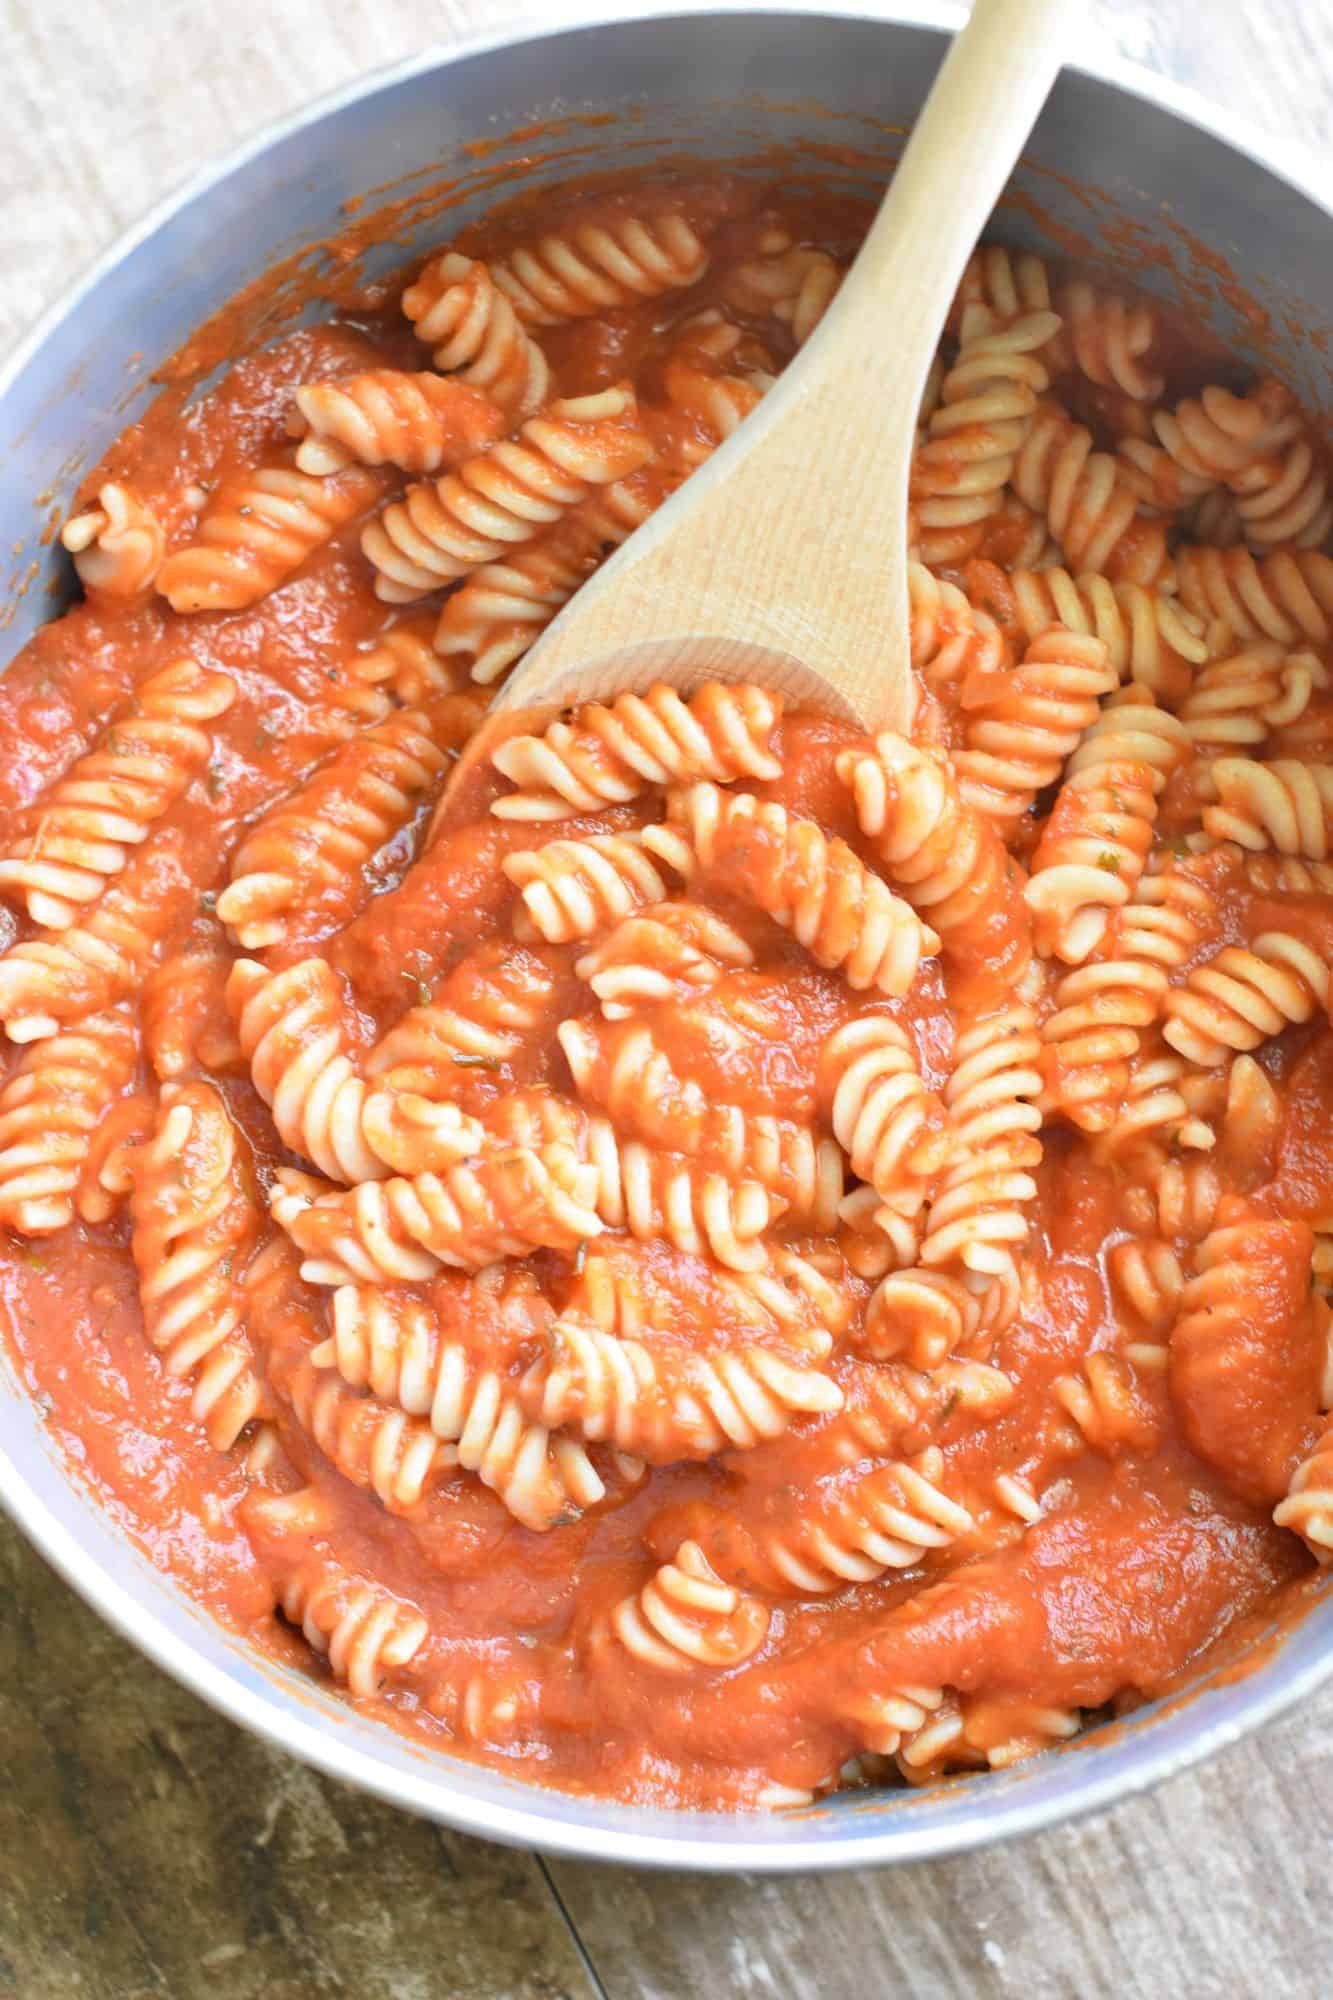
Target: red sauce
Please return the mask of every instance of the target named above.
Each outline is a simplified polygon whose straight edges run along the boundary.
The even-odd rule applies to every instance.
[[[393,1597],[415,1636],[400,1660],[386,1651],[361,1698],[428,1741],[564,1788],[678,1804],[745,1805],[826,1785],[848,1760],[894,1747],[876,1704],[904,1690],[939,1692],[897,1731],[907,1778],[1037,1750],[1101,1710],[1157,1696],[1308,1583],[1309,1554],[1270,1514],[1318,1434],[1324,1313],[1310,1304],[1310,1230],[1333,1227],[1333,1037],[1320,1014],[1258,1051],[1281,1103],[1262,1161],[1228,1139],[1219,1065],[1199,1082],[1202,1113],[1221,1133],[1219,1176],[1269,1247],[1247,1263],[1239,1317],[1199,1344],[1142,1321],[1115,1274],[1127,1243],[1169,1243],[1188,1278],[1214,1225],[1166,1220],[1161,1170],[1197,1172],[1169,1133],[1122,1151],[1048,1113],[1009,1312],[921,1366],[874,1346],[875,1226],[786,1221],[771,1238],[833,1272],[839,1335],[817,1371],[842,1403],[786,1418],[750,1450],[682,1445],[645,1469],[594,1438],[588,1457],[604,1492],[537,1532],[471,1471],[439,1463],[414,1504],[386,1506],[301,1404],[302,1383],[337,1375],[310,1356],[331,1330],[328,1286],[296,1279],[274,1300],[240,1286],[258,1403],[234,1446],[215,1451],[199,1421],[192,1379],[173,1379],[145,1337],[128,1212],[0,1241],[0,1294],[6,1338],[70,1465],[164,1570],[255,1643],[331,1671],[292,1636],[307,1611],[292,1583],[320,1565],[341,1618],[357,1588]],[[185,615],[151,592],[123,602],[96,593],[38,634],[0,684],[0,851],[136,688],[181,654],[235,684],[232,706],[208,723],[209,759],[131,858],[154,916],[148,968],[211,952],[222,968],[196,1005],[171,985],[144,1004],[122,1117],[165,1118],[146,1040],[150,1013],[184,1023],[239,1135],[237,1175],[263,1240],[281,1240],[261,1205],[280,1168],[302,1167],[228,1040],[221,976],[238,951],[215,912],[240,839],[337,747],[327,722],[369,646],[393,625],[359,545],[364,509],[251,606]],[[506,967],[541,1004],[499,1053],[463,1058],[450,1099],[465,1118],[501,1120],[519,1093],[574,1094],[556,1024],[586,1018],[608,1076],[622,1027],[600,1017],[579,962],[598,940],[513,942],[519,896],[502,863],[547,839],[635,833],[662,818],[662,789],[549,825],[488,815],[507,782],[487,776],[432,830],[439,774],[363,864],[297,888],[285,935],[253,953],[271,971],[319,957],[337,972],[350,1061],[359,1061],[420,1000],[462,1010]],[[704,904],[740,944],[721,976],[638,1012],[671,1074],[645,1087],[667,1134],[720,1106],[830,1141],[827,1044],[850,1021],[881,1013],[901,1027],[927,1092],[947,1089],[963,1033],[1019,993],[1048,1022],[1067,967],[1030,957],[1023,882],[1054,794],[1043,780],[1013,820],[967,943],[928,953],[906,994],[862,993],[800,945],[768,893],[770,836],[737,846],[731,871],[667,894]],[[795,351],[794,314],[735,307],[734,276],[782,226],[796,246],[848,256],[865,221],[862,203],[701,174],[532,205],[520,201],[465,240],[468,254],[496,256],[566,222],[685,219],[709,245],[707,274],[686,288],[537,330],[558,396],[580,396],[631,379],[656,463],[682,469],[717,442],[706,415],[672,397],[668,372],[689,316],[722,306],[742,333],[751,375]],[[427,366],[392,288],[236,361],[217,387],[189,402],[180,386],[119,442],[87,488],[121,480],[154,515],[172,555],[190,545],[217,489],[290,459],[293,390],[321,378]],[[533,1248],[506,1292],[446,1268],[394,1294],[513,1399],[584,1284],[598,1240]],[[663,1367],[754,1346],[754,1307],[713,1255],[613,1233],[609,1256],[634,1272]],[[1007,698],[1023,638],[1005,574],[1028,530],[1016,509],[963,561],[939,564],[999,626],[1004,657],[952,684],[925,673],[922,739],[965,750],[976,718]],[[616,1621],[692,1537],[739,1600],[723,1617],[736,1660],[665,1671],[624,1640]],[[740,784],[873,870],[884,864],[837,769],[855,734],[811,715],[785,715],[770,734],[782,774]],[[1259,894],[1233,850],[1184,862],[1212,897],[1174,986],[1224,946],[1291,929],[1331,956],[1333,899]],[[775,1572],[774,1553],[819,1521],[844,1534],[877,1471],[906,1465],[912,1478],[836,1580],[806,1551],[809,1588]],[[1150,432],[1124,395],[1066,362],[1051,391],[1107,447]],[[1156,304],[1151,362],[1169,402],[1215,376],[1219,360]],[[1184,847],[1199,825],[1189,774],[1171,780],[1158,829]],[[922,1482],[947,1500],[948,1530],[909,1542]],[[788,1368],[809,1367],[807,1336],[781,1325],[759,1341]],[[18,897],[0,944],[39,936]],[[1094,1380],[1124,1391],[1111,1416],[1087,1408]],[[1125,536],[1125,560],[1139,559],[1154,530],[1140,518]],[[214,359],[216,326],[175,376]],[[340,1651],[312,1611],[315,1652]],[[374,507],[403,482],[380,470]]]

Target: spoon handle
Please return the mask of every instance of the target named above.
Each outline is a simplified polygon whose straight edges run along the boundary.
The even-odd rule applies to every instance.
[[[977,0],[969,20],[948,51],[877,215],[817,337],[829,360],[835,347],[851,342],[864,372],[867,327],[883,329],[874,366],[886,389],[882,412],[895,412],[911,430],[947,310],[967,262],[1050,91],[1081,9],[1077,0]]]
[[[499,694],[497,710],[600,699],[665,678],[677,687],[703,678],[756,679],[793,701],[865,726],[907,726],[912,712],[906,530],[908,493],[920,398],[958,280],[1056,74],[1079,0],[977,0],[972,16],[947,56],[865,244],[815,335],[747,420],[581,589]]]

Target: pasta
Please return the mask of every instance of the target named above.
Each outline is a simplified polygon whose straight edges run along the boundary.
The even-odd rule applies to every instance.
[[[1149,853],[1159,797],[1173,771],[1190,759],[1189,739],[1181,722],[1146,696],[1106,707],[1066,763],[1067,776],[1037,845],[1025,894],[1039,951],[1073,964],[1083,961],[1105,933],[1111,912],[1131,900]]]
[[[989,958],[1020,976],[1026,964],[1026,930],[1019,893],[1002,843],[984,815],[962,801],[952,772],[943,760],[886,733],[876,738],[874,756],[844,752],[838,762],[838,775],[853,793],[860,829],[871,838],[888,878],[920,914],[930,919],[946,956],[974,962],[979,955]]]
[[[217,901],[218,916],[248,950],[273,946],[284,938],[295,909],[330,888],[358,875],[376,852],[407,824],[416,805],[477,725],[481,707],[473,696],[443,695],[427,709],[401,709],[351,740],[289,801],[271,810],[246,838],[234,856],[231,881]]]
[[[132,1252],[138,1269],[145,1330],[170,1375],[192,1382],[191,1410],[218,1449],[227,1450],[266,1406],[266,1392],[255,1372],[246,1329],[242,1267],[257,1238],[258,1210],[249,1188],[234,1125],[216,1091],[206,1083],[186,1083],[165,1090],[157,1128],[130,1161]]]
[[[992,565],[969,570],[973,587],[995,614],[1016,625],[1027,642],[1037,638],[1053,624],[1100,639],[1122,682],[1132,681],[1163,700],[1176,700],[1199,684],[1194,671],[1210,658],[1203,618],[1160,589],[1129,582],[1114,582],[1097,572],[1076,577],[1057,565],[1045,569],[1015,568],[1006,575]]]
[[[113,599],[132,599],[152,589],[165,551],[165,536],[158,521],[132,490],[118,482],[107,482],[97,490],[95,505],[70,518],[61,530],[61,543],[73,556],[80,582],[86,591]]]
[[[462,1162],[443,1173],[358,1183],[350,1192],[332,1191],[293,1170],[280,1168],[271,1201],[273,1217],[305,1255],[303,1275],[317,1283],[410,1281],[430,1276],[440,1262],[475,1271],[503,1256],[518,1256],[537,1246],[570,1247],[598,1232],[598,1218],[592,1206],[592,1170],[578,1162],[568,1147],[552,1146],[539,1151],[523,1148],[499,1151],[472,1164]]]
[[[801,347],[814,331],[837,291],[843,276],[835,259],[813,246],[797,246],[788,231],[776,228],[766,231],[758,246],[759,255],[734,267],[725,280],[723,296],[727,304],[742,313],[757,317],[772,316],[789,327],[795,344]]]
[[[795,1366],[760,1346],[668,1356],[639,1340],[624,1339],[564,1314],[547,1332],[547,1353],[523,1378],[519,1400],[534,1418],[550,1428],[570,1428],[590,1442],[612,1441],[621,1450],[656,1463],[711,1456],[724,1449],[745,1450],[780,1435],[797,1415],[841,1408],[841,1391],[821,1370]]]
[[[392,502],[361,534],[362,549],[378,572],[375,592],[387,602],[409,602],[502,555],[508,547],[528,541],[599,488],[631,475],[650,457],[651,445],[639,426],[633,389],[624,384],[592,395],[554,402],[540,415],[527,419],[517,440],[502,441],[438,481],[413,485],[402,500]]]
[[[1050,312],[1025,316],[1000,333],[987,328],[974,339],[964,337],[956,364],[943,378],[938,405],[928,421],[926,438],[913,461],[912,485],[922,558],[927,564],[956,563],[977,552],[982,542],[982,524],[998,510],[1049,377],[1034,355],[1059,328],[1058,318]]]
[[[520,418],[534,414],[547,400],[551,374],[543,349],[523,330],[513,306],[486,264],[449,250],[431,261],[402,295],[402,308],[419,338],[434,349],[435,367],[487,392],[501,409]]]
[[[667,212],[656,218],[629,216],[604,224],[585,223],[564,234],[545,234],[530,246],[523,246],[493,266],[494,281],[512,302],[522,323],[544,327],[691,286],[704,274],[708,256],[698,236],[684,216]]]
[[[771,1615],[762,1604],[720,1581],[697,1544],[686,1542],[673,1560],[652,1576],[637,1593],[622,1600],[609,1614],[605,1627],[592,1635],[594,1657],[612,1654],[617,1644],[641,1664],[672,1675],[735,1666],[749,1657],[763,1644]]]
[[[168,555],[157,572],[156,586],[175,612],[211,612],[238,610],[253,604],[281,585],[325,542],[370,508],[379,488],[372,474],[355,466],[327,480],[280,464],[246,474],[217,490],[199,522],[196,542]]]
[[[91,470],[62,534],[86,593],[0,683],[0,1264],[0,1331],[88,1486],[250,1642],[280,1646],[425,1745],[582,1793],[708,1809],[782,1809],[849,1787],[979,1783],[1239,1651],[1333,1562],[1333,1210],[1326,1200],[1333,1059],[1333,552],[1321,422],[1277,382],[1219,362],[1163,299],[1013,246],[977,248],[920,398],[907,518],[911,721],[867,734],[755,684],[646,673],[606,700],[518,713],[462,757],[497,686],[587,580],[745,421],[833,304],[857,229],[849,188],[677,167],[483,218],[322,322],[305,315],[188,402],[172,392]]]
[[[972,700],[964,688],[965,738],[954,760],[964,803],[1002,823],[1011,822],[1027,810],[1037,793],[1058,778],[1064,762],[1099,715],[1098,700],[1115,690],[1117,677],[1102,641],[1093,635],[1077,636],[1055,626],[1029,644],[1022,661],[1012,675],[982,679]]]
[[[294,456],[299,471],[327,477],[353,463],[375,466],[389,464],[414,474],[432,473],[474,455],[502,436],[505,414],[484,392],[465,383],[430,373],[413,374],[384,369],[345,378],[304,384],[295,391],[295,411],[288,428],[303,439]]]
[[[150,676],[137,690],[129,715],[112,725],[91,752],[76,761],[64,777],[33,805],[0,855],[0,892],[22,899],[33,922],[53,932],[68,928],[125,865],[129,850],[147,838],[153,822],[162,816],[208,761],[211,738],[199,725],[226,713],[235,695],[226,675],[203,672],[184,658]]]
[[[611,706],[589,705],[579,731],[557,721],[540,736],[511,736],[492,753],[492,764],[518,789],[493,801],[492,811],[500,817],[523,820],[557,819],[634,799],[648,785],[687,784],[700,780],[773,779],[781,769],[766,745],[781,712],[781,701],[753,688],[739,688],[707,682],[687,701],[661,683],[644,695],[622,694]]]
[[[72,1030],[37,1042],[26,1051],[0,1091],[0,1217],[8,1227],[28,1236],[53,1233],[70,1224],[78,1207],[81,1213],[80,1186],[87,1173],[93,1134],[133,1074],[136,1053],[132,1023],[125,1007],[89,1017]]]
[[[433,645],[443,658],[466,660],[472,680],[485,686],[499,679],[521,657],[607,553],[622,544],[668,494],[671,480],[655,461],[595,492],[528,548],[523,548],[508,558],[479,566],[446,602],[440,614]]]
[[[759,805],[751,793],[727,797],[710,783],[701,783],[670,800],[671,821],[687,834],[691,851],[705,877],[725,874],[732,888],[793,932],[819,965],[840,970],[854,989],[872,988],[899,997],[910,987],[922,956],[937,949],[938,938],[864,866],[845,842],[828,841],[814,822],[794,817],[778,804]]]
[[[1330,859],[1329,825],[1333,810],[1333,766],[1304,764],[1288,759],[1264,763],[1241,757],[1223,757],[1212,763],[1207,778],[1215,801],[1205,806],[1201,816],[1205,831],[1220,841],[1230,840],[1249,850],[1270,849],[1317,864]]]
[[[626,917],[633,909],[665,898],[672,871],[658,866],[667,859],[660,845],[650,847],[641,833],[626,833],[553,841],[540,848],[512,853],[504,863],[505,874],[520,890],[526,918],[534,934],[555,945],[589,937]],[[693,850],[683,844],[670,852],[683,863],[675,872],[693,871]]]
[[[650,1146],[677,1150],[735,1182],[755,1182],[782,1205],[790,1222],[804,1222],[824,1232],[833,1228],[844,1188],[843,1154],[839,1147],[818,1139],[812,1128],[797,1122],[710,1101],[703,1088],[680,1077],[646,1025],[603,1027],[588,1019],[562,1022],[557,1036],[581,1098],[606,1110],[617,1128]],[[869,1125],[876,1112],[863,1108],[864,1146],[870,1146]],[[840,1133],[840,1147],[851,1152]],[[880,1146],[891,1143],[883,1133]]]

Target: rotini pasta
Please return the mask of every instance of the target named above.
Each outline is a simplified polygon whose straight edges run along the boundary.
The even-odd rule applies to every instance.
[[[485,686],[498,681],[530,646],[607,554],[623,543],[669,494],[673,480],[656,460],[598,490],[528,548],[474,570],[446,602],[440,614],[433,644],[443,658],[466,661],[472,680]]]
[[[625,478],[645,463],[652,449],[638,422],[634,392],[626,383],[585,397],[558,401],[525,422],[517,439],[500,442],[437,481],[413,485],[402,500],[394,501],[362,532],[361,546],[377,572],[376,595],[391,603],[410,602],[503,555],[511,547],[531,540],[600,488]]]
[[[1011,674],[978,677],[975,686],[963,686],[964,746],[953,758],[963,802],[1005,825],[1026,811],[1038,792],[1058,778],[1064,762],[1097,718],[1099,700],[1114,690],[1118,679],[1103,642],[1093,635],[1078,636],[1056,627],[1029,643],[1021,663]]]
[[[296,390],[289,429],[302,439],[294,456],[298,471],[325,477],[355,463],[373,466],[388,464],[415,475],[433,473],[473,456],[500,437],[506,426],[503,411],[485,392],[462,381],[433,374],[382,369],[303,385]]]
[[[668,686],[658,683],[646,695],[624,694],[608,707],[594,703],[578,711],[571,723],[553,722],[542,735],[509,737],[492,754],[492,763],[518,790],[494,800],[491,810],[500,817],[527,821],[557,819],[632,800],[647,786],[777,778],[781,769],[767,745],[781,713],[781,700],[756,689],[708,682],[686,700]]]
[[[1066,763],[1067,776],[1037,844],[1025,893],[1038,950],[1073,964],[1085,960],[1104,934],[1112,912],[1131,900],[1149,853],[1159,797],[1173,771],[1190,761],[1190,741],[1183,724],[1145,693],[1127,702],[1112,702],[1100,715]]]
[[[575,224],[564,234],[547,234],[492,265],[492,276],[526,326],[548,326],[690,287],[704,274],[708,255],[699,237],[684,216],[668,212],[656,217],[623,216],[605,224]]]
[[[534,414],[548,399],[551,371],[541,347],[523,330],[512,304],[485,263],[449,250],[431,261],[402,295],[402,308],[419,338],[434,349],[434,365],[487,392],[499,407],[518,419]]]
[[[132,1076],[135,1063],[134,1033],[126,1006],[84,1019],[77,1027],[37,1042],[25,1051],[0,1091],[0,1221],[24,1235],[44,1235],[61,1229],[88,1205],[80,1199],[81,1185],[88,1174],[93,1135]]]
[[[157,571],[156,587],[176,612],[215,612],[241,610],[257,602],[287,580],[320,546],[370,508],[380,488],[374,473],[354,466],[327,480],[281,464],[242,474],[217,489],[198,524],[195,542],[167,556]]]
[[[52,931],[67,929],[125,865],[129,851],[140,843],[208,761],[212,744],[203,724],[227,712],[236,689],[225,674],[205,672],[186,657],[159,670],[139,686],[128,715],[111,726],[95,746],[21,817],[14,836],[0,852],[0,892],[22,900],[35,924]]]
[[[217,1091],[204,1082],[165,1087],[157,1127],[131,1161],[131,1246],[138,1273],[146,1334],[172,1376],[192,1383],[191,1409],[218,1450],[227,1450],[266,1407],[266,1393],[256,1374],[246,1330],[242,1268],[257,1238],[259,1212],[249,1187],[236,1129]]]
[[[165,533],[149,508],[126,485],[108,481],[97,490],[95,505],[68,519],[61,531],[61,543],[74,557],[75,568],[86,591],[113,599],[132,599],[152,589],[165,551]]]
[[[348,742],[294,797],[269,811],[233,855],[231,881],[218,899],[218,916],[245,949],[265,949],[284,940],[294,910],[333,886],[357,878],[369,860],[405,826],[423,795],[436,783],[480,719],[480,702],[470,694],[443,695],[428,708],[400,710]]]
[[[796,817],[776,803],[762,805],[750,794],[725,795],[706,781],[670,797],[670,821],[685,833],[704,878],[725,876],[729,886],[790,930],[820,965],[840,971],[854,990],[874,989],[900,997],[911,985],[922,957],[938,948],[939,938],[872,873],[843,841],[827,839],[814,822]]]

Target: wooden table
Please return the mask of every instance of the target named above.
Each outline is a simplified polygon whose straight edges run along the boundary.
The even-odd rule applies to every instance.
[[[1102,1817],[1004,1849],[905,1870],[780,1881],[656,1875],[545,1860],[440,1831],[346,1790],[246,1737],[174,1685],[97,1622],[10,1529],[0,1526],[0,2000],[323,2000],[585,2000],[723,1994],[742,2000],[858,2000],[881,1994],[1223,2000],[1329,1992],[1329,1809],[1333,1794],[1333,1693],[1199,1771]],[[507,0],[91,0],[0,0],[0,46],[7,50],[0,236],[6,247],[0,347],[124,224],[199,161],[287,107],[439,38],[532,15],[567,18],[600,10],[573,0],[528,9]],[[1324,0],[1099,0],[1096,32],[1134,57],[1325,153],[1333,136],[1333,37]]]

